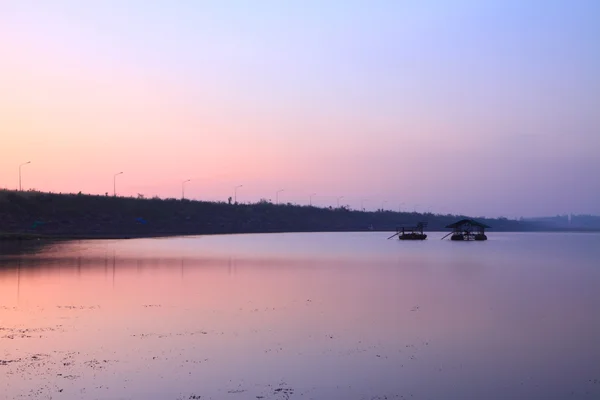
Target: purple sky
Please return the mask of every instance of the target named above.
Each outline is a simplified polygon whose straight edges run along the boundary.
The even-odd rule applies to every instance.
[[[188,198],[226,200],[237,184],[239,201],[274,200],[277,189],[282,202],[307,203],[312,192],[314,205],[336,205],[337,198],[353,208],[384,208],[510,217],[600,212],[600,2],[592,0],[399,1],[141,1],[15,1],[0,1],[0,133],[1,137],[0,186],[14,188],[18,182],[18,165],[28,160],[33,163],[23,167],[23,187],[55,191],[101,193],[112,191],[114,173],[125,171],[118,179],[119,194],[178,197],[184,179]]]

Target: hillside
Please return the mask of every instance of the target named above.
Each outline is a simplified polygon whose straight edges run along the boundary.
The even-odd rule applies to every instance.
[[[23,192],[0,190],[0,232],[24,235],[31,234],[70,237],[133,237],[173,235],[276,232],[329,231],[363,231],[371,229],[383,231],[390,231],[401,225],[411,225],[421,221],[429,222],[428,230],[443,230],[446,225],[462,217],[457,215],[442,215],[387,211],[369,212],[354,211],[344,208],[322,208],[289,204],[277,205],[266,202],[251,204],[238,204],[170,199],[144,199],[78,194],[60,194],[31,191]],[[534,230],[538,227],[535,223],[499,218],[501,219],[478,219],[492,227],[496,231],[517,231]]]

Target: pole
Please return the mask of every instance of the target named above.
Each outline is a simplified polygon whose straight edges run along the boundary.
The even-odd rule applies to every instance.
[[[22,183],[21,174],[21,170],[22,166],[32,163],[29,161],[25,163],[19,165],[19,191],[22,191],[22,186],[21,181]]]
[[[382,201],[381,211],[383,212],[384,210],[384,206],[386,202],[387,204],[387,200],[383,200],[385,201]]]
[[[365,212],[363,211],[365,211],[364,206],[364,202],[368,200],[365,199],[361,199],[361,211]]]
[[[239,185],[235,187],[234,188],[234,204],[237,204],[237,189],[243,186],[244,185]]]
[[[337,198],[337,208],[341,207],[340,206],[340,200],[345,196],[341,196]]]
[[[280,192],[284,191],[284,189],[279,189],[281,190],[276,191],[276,204],[279,204],[278,197]]]
[[[123,174],[123,172],[118,172],[120,173],[114,174],[113,179],[113,189],[114,197],[116,197],[116,177],[119,175]]]
[[[185,183],[186,183],[192,180],[189,179],[182,182],[182,200],[186,199],[185,198],[185,191],[184,193]]]
[[[443,240],[444,239],[451,234],[455,232],[453,231],[449,233],[440,239]]]

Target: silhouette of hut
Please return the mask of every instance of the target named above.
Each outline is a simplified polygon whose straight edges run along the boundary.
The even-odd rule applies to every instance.
[[[482,241],[487,240],[487,236],[485,234],[485,229],[491,227],[482,223],[476,221],[472,219],[463,219],[452,224],[446,226],[446,228],[452,229],[451,235],[451,240],[462,241],[469,240]]]

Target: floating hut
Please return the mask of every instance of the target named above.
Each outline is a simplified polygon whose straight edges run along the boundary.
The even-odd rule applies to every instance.
[[[397,232],[389,238],[391,238],[397,235],[400,240],[425,240],[428,236],[422,232],[427,225],[427,222],[419,222],[416,226],[412,227],[400,227],[396,228]]]
[[[472,240],[479,241],[483,241],[487,240],[487,236],[485,234],[485,229],[491,227],[489,226],[471,219],[463,219],[445,227],[452,229],[452,232],[445,236],[444,238],[452,234],[451,240],[460,241],[468,241]]]

